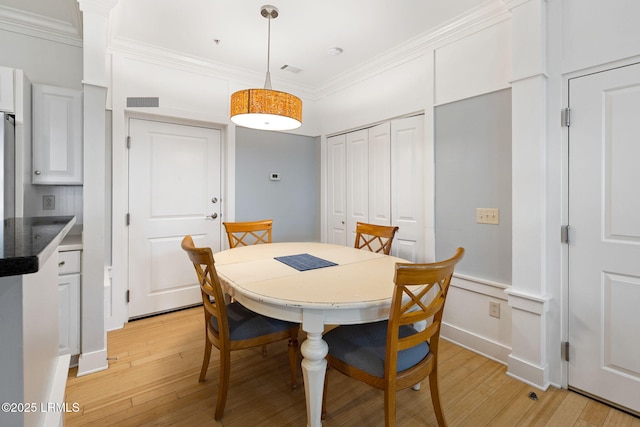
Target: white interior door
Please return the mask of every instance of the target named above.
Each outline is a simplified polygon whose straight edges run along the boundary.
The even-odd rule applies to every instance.
[[[386,122],[369,129],[369,218],[368,222],[373,224],[387,226],[391,225],[391,159],[390,161],[391,146],[390,123]]]
[[[220,250],[221,206],[221,135],[220,130],[137,119],[129,119],[131,146],[129,150],[129,212],[130,216],[129,235],[129,317],[133,318],[199,303],[201,298],[193,266],[180,246],[182,238],[189,233],[197,246],[210,246],[215,252]]]
[[[356,222],[369,222],[369,183],[368,162],[369,158],[368,145],[368,130],[364,129],[346,134],[346,199],[347,203],[346,246],[353,246],[355,242]]]
[[[572,121],[569,131],[569,223],[571,230],[569,249],[569,334],[570,352],[568,366],[568,386],[640,413],[640,226],[640,75],[640,65],[634,65],[569,80],[569,102],[572,113]]]
[[[424,116],[420,115],[391,121],[391,192],[392,198],[391,207],[392,219],[391,224],[399,227],[392,246],[392,255],[406,259],[412,262],[424,262],[425,208],[425,190]]]
[[[346,222],[346,180],[345,176],[346,166],[346,136],[343,134],[327,138],[328,151],[327,158],[327,177],[328,219],[328,243],[343,245],[347,245]]]

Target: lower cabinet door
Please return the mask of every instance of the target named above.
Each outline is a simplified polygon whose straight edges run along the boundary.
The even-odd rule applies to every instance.
[[[68,354],[75,355],[80,353],[80,274],[59,275],[59,354]]]

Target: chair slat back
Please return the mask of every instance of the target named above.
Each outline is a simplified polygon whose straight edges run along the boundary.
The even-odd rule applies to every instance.
[[[207,247],[195,247],[192,237],[188,235],[183,238],[181,245],[182,249],[186,251],[190,260],[193,264],[196,272],[201,291],[202,299],[205,312],[205,324],[208,326],[212,316],[216,318],[218,326],[217,338],[221,341],[229,339],[229,329],[224,294],[215,267],[215,262],[211,248]],[[210,331],[215,334],[215,330]]]
[[[393,239],[396,232],[398,231],[399,227],[395,226],[384,226],[358,222],[356,224],[356,234],[354,247],[358,249],[365,249],[374,252],[389,255]]]
[[[273,220],[259,220],[261,221],[237,222],[223,222],[227,233],[230,248],[234,248],[238,246],[245,246],[272,242],[272,232]]]
[[[444,307],[449,287],[455,266],[464,255],[464,248],[458,248],[455,255],[449,259],[435,263],[423,264],[397,263],[394,280],[395,286],[389,318],[389,326],[387,332],[386,362],[391,375],[395,375],[397,358],[397,352],[417,345],[426,341],[430,343],[430,352],[436,355]],[[401,325],[411,325],[421,321],[431,322],[426,328],[418,333],[405,338],[399,338],[399,329]]]

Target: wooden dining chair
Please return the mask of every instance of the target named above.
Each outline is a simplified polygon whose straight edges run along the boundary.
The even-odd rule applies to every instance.
[[[291,387],[296,388],[298,340],[299,325],[263,316],[247,309],[237,302],[225,304],[224,296],[215,267],[213,253],[209,247],[195,247],[191,236],[185,236],[181,244],[195,268],[202,295],[205,321],[205,346],[202,366],[199,378],[199,383],[205,380],[213,345],[220,351],[218,395],[214,419],[218,420],[223,416],[229,387],[231,351],[261,346],[288,338]]]
[[[273,220],[267,220],[242,222],[223,222],[227,233],[230,248],[234,248],[238,246],[246,246],[255,244],[268,243],[272,243],[272,232]]]
[[[384,226],[365,223],[361,222],[356,222],[356,234],[354,247],[358,249],[366,249],[373,252],[382,253],[389,255],[393,239],[399,227],[395,226]]]
[[[438,348],[442,318],[447,294],[454,268],[464,254],[464,248],[458,248],[456,254],[448,260],[427,264],[396,263],[393,296],[388,320],[366,324],[339,326],[323,335],[328,345],[327,361],[329,366],[346,375],[384,391],[384,403],[385,423],[387,427],[396,425],[396,391],[412,387],[429,376],[431,398],[439,427],[446,424],[440,401],[437,370]],[[323,397],[322,414],[326,415],[326,400],[328,385],[328,374],[325,378],[325,390]],[[413,325],[418,322],[431,321],[424,330],[419,331]]]

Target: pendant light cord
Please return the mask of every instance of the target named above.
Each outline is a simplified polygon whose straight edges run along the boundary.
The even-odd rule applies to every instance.
[[[270,31],[271,13],[269,13],[268,18],[268,49],[267,54],[267,70],[266,75],[265,84],[264,88],[270,90],[272,89],[270,75]]]

